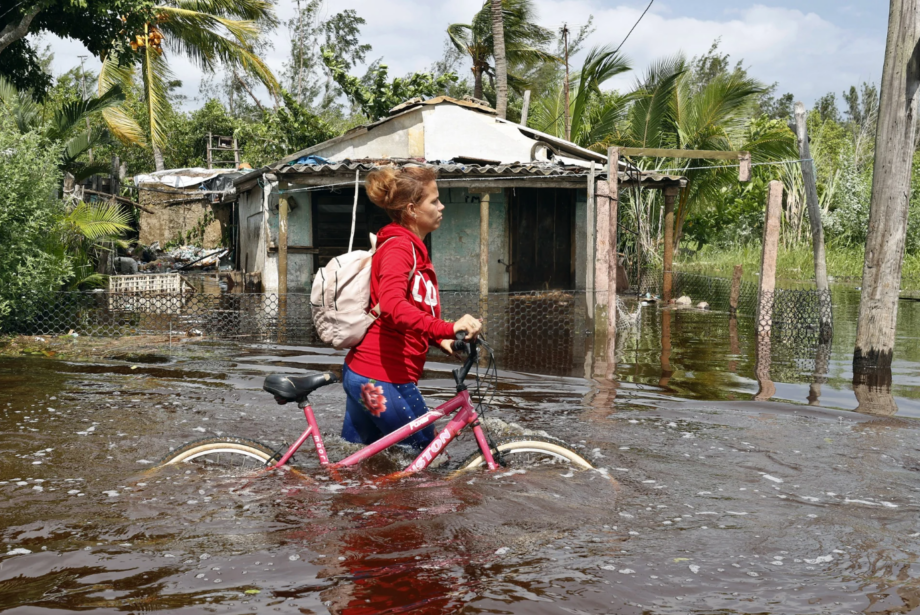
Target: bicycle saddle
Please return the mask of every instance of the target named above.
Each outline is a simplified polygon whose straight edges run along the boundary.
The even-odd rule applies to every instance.
[[[280,404],[301,400],[316,390],[329,384],[340,382],[339,378],[332,372],[325,372],[320,374],[305,376],[290,376],[279,374],[274,374],[267,376],[263,384],[263,389],[275,396],[276,401]]]

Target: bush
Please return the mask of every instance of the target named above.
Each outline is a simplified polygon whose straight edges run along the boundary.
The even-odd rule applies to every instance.
[[[9,124],[0,124],[0,247],[0,330],[7,330],[13,320],[27,320],[54,293],[71,274],[69,260],[60,244],[61,223],[64,213],[63,202],[56,197],[61,176],[59,171],[60,151],[35,133],[20,134]]]

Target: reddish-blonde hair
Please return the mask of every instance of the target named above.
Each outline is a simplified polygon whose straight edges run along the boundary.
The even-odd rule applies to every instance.
[[[385,167],[369,173],[365,181],[365,187],[368,197],[372,202],[386,211],[392,221],[402,224],[407,207],[409,203],[418,203],[423,196],[425,185],[437,179],[437,173],[431,168],[419,166],[411,166],[400,169],[392,167]]]

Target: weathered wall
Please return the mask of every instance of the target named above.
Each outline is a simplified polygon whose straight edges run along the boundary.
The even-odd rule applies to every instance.
[[[205,248],[215,248],[223,245],[225,236],[229,231],[231,222],[232,204],[221,204],[211,205],[206,198],[186,203],[169,205],[169,201],[184,197],[180,195],[141,190],[139,203],[155,212],[151,214],[141,211],[139,241],[146,246],[158,240],[163,247],[167,242],[184,243],[190,231],[196,236],[191,242]],[[176,192],[176,188],[158,184],[143,184],[147,188]],[[196,191],[188,190],[189,196],[194,196]]]
[[[312,152],[316,155],[335,160],[370,158],[421,158],[425,156],[424,133],[421,109],[417,109],[373,128],[368,132],[318,149]]]
[[[439,286],[442,290],[456,290],[479,291],[480,195],[472,195],[464,188],[440,188],[441,201],[445,206],[443,221],[440,228],[432,234],[432,259],[438,276]],[[505,267],[498,260],[508,261],[507,218],[505,197],[502,193],[490,195],[489,235],[489,285],[491,290],[508,291],[508,277]]]
[[[312,246],[312,212],[310,192],[289,193],[288,236],[288,246]],[[312,284],[313,264],[313,255],[288,252],[288,273],[287,277],[288,293],[309,293]],[[278,251],[271,251],[269,255],[269,264],[266,269],[273,269],[273,273],[266,275],[265,282],[266,292],[277,292],[278,284]],[[277,204],[277,197],[273,195],[268,223],[271,245],[278,246],[279,211]],[[270,278],[272,286],[268,287]]]

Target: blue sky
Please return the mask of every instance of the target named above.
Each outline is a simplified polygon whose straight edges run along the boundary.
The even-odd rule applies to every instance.
[[[881,73],[887,27],[888,3],[881,0],[800,0],[764,0],[746,3],[735,0],[657,0],[622,49],[636,71],[612,82],[610,87],[627,88],[654,59],[680,52],[693,56],[706,52],[715,38],[721,38],[721,49],[735,60],[742,59],[753,76],[769,84],[776,82],[779,93],[790,92],[808,105],[830,90],[836,94],[863,81],[878,82]],[[353,8],[367,20],[362,37],[374,47],[369,58],[383,57],[393,76],[424,69],[441,56],[448,23],[468,22],[483,0],[326,0],[328,13]],[[535,0],[541,23],[547,27],[576,26],[593,15],[597,29],[587,44],[618,44],[646,6],[648,0]],[[46,37],[55,53],[54,71],[60,74],[80,63],[76,56],[86,52],[79,43]],[[192,99],[199,94],[200,72],[181,57],[171,61],[175,72],[184,82],[183,92]],[[267,55],[268,64],[279,74],[288,51],[285,31],[276,34],[276,47]],[[283,20],[293,15],[294,0],[278,0],[276,9]],[[87,68],[99,65],[91,59]],[[572,59],[577,67],[581,58]]]

